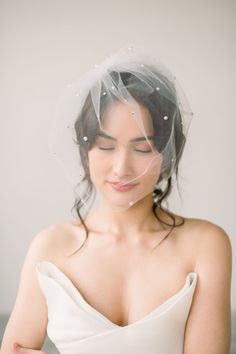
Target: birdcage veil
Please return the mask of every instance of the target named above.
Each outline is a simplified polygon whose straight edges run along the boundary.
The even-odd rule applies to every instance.
[[[106,58],[100,64],[96,64],[86,73],[76,81],[69,84],[58,101],[49,135],[49,146],[52,153],[63,168],[69,181],[76,189],[77,196],[87,211],[91,205],[89,201],[93,191],[88,186],[88,182],[92,183],[90,173],[89,156],[94,156],[102,162],[110,162],[111,168],[109,175],[110,182],[117,183],[121,190],[110,190],[110,194],[115,193],[116,197],[110,204],[117,210],[123,210],[132,206],[144,198],[144,190],[138,187],[129,189],[130,185],[138,185],[149,176],[147,181],[153,181],[157,184],[162,183],[175,173],[182,153],[192,115],[191,109],[187,99],[181,87],[176,78],[157,57],[145,49],[135,46],[126,46]],[[117,157],[119,152],[127,155],[128,166],[126,175],[121,176],[112,173],[112,169],[118,161]],[[109,139],[112,130],[114,139],[115,137],[122,111],[127,120],[123,122],[123,133],[118,141]],[[138,132],[140,140],[130,144],[123,137],[127,132],[127,121],[129,129]],[[152,128],[151,137],[144,117],[144,106],[149,114]],[[145,193],[151,193],[153,186],[151,182],[149,188],[145,188]],[[139,168],[135,170],[137,163]]]

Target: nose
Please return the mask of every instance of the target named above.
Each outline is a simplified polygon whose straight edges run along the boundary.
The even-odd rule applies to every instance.
[[[132,175],[132,166],[128,153],[125,149],[120,149],[120,151],[115,154],[113,162],[113,174],[120,178],[121,179]]]

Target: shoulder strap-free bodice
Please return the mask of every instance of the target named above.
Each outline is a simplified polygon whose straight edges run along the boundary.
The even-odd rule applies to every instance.
[[[197,274],[193,272],[187,275],[185,284],[181,290],[162,304],[156,308],[143,318],[133,323],[126,326],[120,326],[112,322],[88,303],[86,301],[72,282],[57,266],[50,262],[46,261],[42,261],[37,264],[36,268],[39,284],[43,292],[46,299],[48,310],[48,319],[47,332],[49,337],[54,343],[61,354],[142,354],[182,354],[185,327],[197,281]]]

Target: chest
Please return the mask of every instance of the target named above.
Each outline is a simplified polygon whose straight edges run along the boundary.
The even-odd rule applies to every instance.
[[[183,287],[186,276],[189,270],[189,265],[187,261],[180,261],[179,256],[170,252],[157,255],[150,255],[150,252],[141,249],[133,251],[124,248],[117,250],[108,250],[101,252],[88,251],[81,256],[67,260],[60,268],[72,282],[88,304],[89,304],[112,322],[121,326],[136,322],[144,317],[159,306],[166,300],[175,294]]]

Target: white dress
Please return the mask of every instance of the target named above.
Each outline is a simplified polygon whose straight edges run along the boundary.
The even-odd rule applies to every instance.
[[[85,300],[69,278],[57,267],[53,263],[46,261],[42,261],[37,264],[36,268],[39,284],[46,299],[48,310],[48,317],[47,332],[48,336],[58,349],[61,354],[183,354],[183,347],[185,327],[197,281],[197,275],[194,271],[187,275],[185,284],[181,290],[143,318],[129,325],[123,326],[116,325],[89,304]]]

